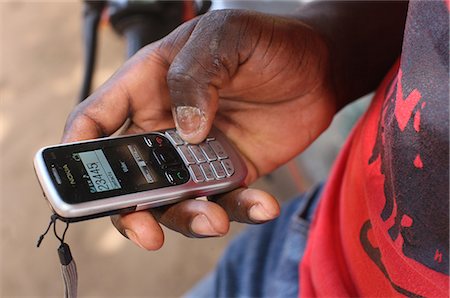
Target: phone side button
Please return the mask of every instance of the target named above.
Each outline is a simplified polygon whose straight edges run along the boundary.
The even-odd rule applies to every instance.
[[[149,203],[139,204],[136,206],[134,211],[137,211],[146,210],[152,207],[154,207],[154,203],[152,202],[153,203]]]
[[[202,182],[206,179],[205,178],[199,166],[197,165],[192,165],[188,168],[191,175],[191,176],[195,182]]]

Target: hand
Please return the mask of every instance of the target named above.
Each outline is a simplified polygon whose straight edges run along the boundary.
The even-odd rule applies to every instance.
[[[125,133],[134,133],[162,129],[175,125],[184,139],[193,143],[202,142],[213,124],[225,133],[241,152],[249,171],[246,182],[250,183],[259,177],[272,171],[294,157],[308,146],[329,124],[335,112],[335,100],[330,81],[328,51],[322,39],[309,27],[298,21],[244,11],[225,10],[212,12],[186,23],[163,39],[144,48],[124,65],[114,76],[74,110],[68,120],[63,138],[64,142],[93,138],[114,133],[129,119]],[[172,205],[115,217],[113,221],[120,231],[139,245],[147,249],[158,249],[163,243],[163,235],[159,222],[190,237],[218,236],[228,232],[229,220],[252,223],[262,222],[275,218],[279,212],[278,204],[273,196],[260,190],[242,188],[207,201],[188,200]]]

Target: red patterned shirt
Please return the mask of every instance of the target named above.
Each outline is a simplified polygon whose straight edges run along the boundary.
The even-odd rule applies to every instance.
[[[358,123],[338,158],[326,187],[312,226],[305,255],[300,267],[300,296],[366,296],[377,297],[402,296],[449,297],[449,3],[439,1],[413,1],[409,6],[401,57],[381,84],[367,112]]]

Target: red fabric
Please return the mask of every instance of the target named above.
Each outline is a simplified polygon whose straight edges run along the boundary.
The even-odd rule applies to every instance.
[[[359,155],[365,144],[370,150],[375,138],[377,121],[372,118],[378,116],[383,102],[383,92],[396,70],[395,68],[383,83],[373,101],[368,113],[352,133],[337,160],[323,194],[321,203],[316,213],[321,215],[316,217],[312,225],[306,251],[301,266],[301,282],[300,286],[302,297],[358,296],[362,294],[360,290],[355,288],[355,282],[349,270],[351,266],[362,268],[368,275],[358,277],[371,279],[365,283],[370,286],[372,284],[379,285],[379,281],[385,284],[385,279],[375,266],[374,272],[367,267],[369,260],[361,251],[354,251],[351,246],[359,247],[359,231],[355,231],[355,228],[361,226],[368,216],[367,208],[359,202],[361,195],[365,192],[363,183],[365,179],[361,174],[368,171],[361,171],[362,162],[359,166],[355,161],[364,159]],[[335,211],[341,209],[342,201],[344,195],[352,202],[357,201],[353,206],[362,206],[351,210]],[[349,266],[346,255],[352,254],[354,255],[349,259],[359,263]],[[372,128],[372,132],[368,135],[363,134],[365,127]],[[387,296],[393,293],[381,293],[373,296]],[[343,234],[350,238],[343,241]],[[373,140],[364,140],[370,135]],[[365,141],[354,141],[361,138]],[[349,219],[356,224],[348,223]],[[350,248],[350,252],[343,253]],[[378,183],[378,187],[383,188]],[[345,230],[350,227],[350,231]]]
[[[300,265],[300,295],[306,297],[390,297],[394,296],[431,297],[449,297],[449,145],[448,2],[418,1],[409,9],[401,60],[393,67],[379,87],[368,110],[355,127],[334,166],[312,224],[305,254]]]
[[[376,220],[383,207],[384,197],[383,189],[384,177],[380,172],[379,160],[371,165],[361,161],[369,160],[375,141],[382,106],[390,83],[396,75],[400,74],[397,63],[387,76],[376,94],[368,111],[355,128],[341,152],[331,174],[323,194],[322,201],[317,211],[318,215],[312,226],[307,248],[300,270],[301,282],[300,281],[301,297],[337,297],[362,296],[381,297],[402,296],[395,288],[402,288],[405,294],[411,293],[417,295],[431,297],[448,297],[448,276],[429,269],[418,263],[407,260],[401,251],[401,237],[395,243],[386,237],[386,231],[392,222],[379,220],[373,223],[374,228],[368,233],[371,244],[382,250],[384,266],[388,267],[390,278],[386,277],[367,255],[361,245],[360,230],[369,217]],[[403,224],[408,225],[408,218],[404,217]],[[371,216],[369,210],[373,210],[376,216]]]

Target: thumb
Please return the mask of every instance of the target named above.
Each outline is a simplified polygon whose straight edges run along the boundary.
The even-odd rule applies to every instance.
[[[168,71],[167,81],[173,107],[173,114],[177,129],[184,140],[193,143],[201,142],[207,135],[212,125],[218,106],[218,90],[227,83],[236,71],[239,64],[238,42],[239,38],[237,30],[230,30],[228,20],[230,12],[211,12],[202,17],[196,25],[189,38],[174,59]]]
[[[205,139],[212,126],[212,120],[214,117],[215,109],[211,109],[211,104],[203,107],[194,100],[190,102],[185,101],[179,105],[175,105],[172,109],[173,116],[178,133],[184,140],[190,143],[199,143]]]

